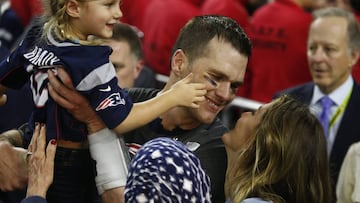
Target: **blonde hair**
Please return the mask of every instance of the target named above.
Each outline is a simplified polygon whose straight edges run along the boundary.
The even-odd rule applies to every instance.
[[[288,96],[283,96],[276,100],[264,114],[261,122],[255,131],[255,137],[253,142],[244,150],[238,153],[238,157],[235,163],[230,164],[226,176],[225,190],[226,194],[234,203],[238,203],[249,197],[259,197],[277,203],[293,202],[294,203],[306,202],[311,203],[324,203],[331,202],[331,189],[330,176],[325,137],[321,125],[315,116],[311,114],[307,106],[298,102]]]
[[[63,40],[67,39],[76,40],[81,44],[90,45],[98,45],[104,42],[98,38],[93,38],[89,40],[82,40],[74,39],[70,36],[72,36],[74,32],[74,28],[70,25],[71,16],[67,14],[66,9],[66,4],[68,0],[41,0],[44,8],[44,16],[43,14],[44,22],[44,28],[42,38],[46,37],[47,33],[52,32],[55,34],[58,39]],[[89,0],[75,0],[81,2],[91,1]]]

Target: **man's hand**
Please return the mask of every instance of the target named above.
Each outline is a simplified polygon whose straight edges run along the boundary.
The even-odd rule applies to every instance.
[[[20,148],[16,147],[16,148],[12,146],[9,142],[5,141],[1,141],[0,144],[0,188],[3,191],[11,191],[17,189],[21,189],[26,187],[28,178],[27,170],[26,157],[27,150]]]
[[[81,94],[77,92],[73,86],[71,79],[64,69],[58,67],[57,71],[57,75],[60,79],[56,78],[56,77],[52,71],[48,71],[49,76],[49,92],[54,101],[64,108],[68,110],[76,119],[86,124],[88,128],[89,134],[96,132],[104,128],[105,126],[102,121],[97,115],[91,107],[88,101]]]

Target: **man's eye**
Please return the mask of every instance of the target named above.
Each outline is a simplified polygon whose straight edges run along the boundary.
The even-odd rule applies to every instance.
[[[207,81],[208,79],[208,83],[209,81],[211,85],[215,87],[219,86],[218,85],[218,83],[213,79],[208,76],[205,75],[204,77]]]

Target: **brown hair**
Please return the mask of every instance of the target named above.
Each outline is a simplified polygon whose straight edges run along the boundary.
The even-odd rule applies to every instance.
[[[234,202],[240,202],[249,197],[257,197],[277,203],[283,203],[287,202],[298,203],[327,203],[331,202],[331,188],[329,166],[327,154],[327,146],[323,130],[318,120],[314,115],[310,113],[308,106],[297,101],[290,97],[285,95],[274,101],[273,103],[264,114],[261,122],[255,130],[255,136],[254,140],[247,149],[239,152],[237,161],[229,166],[227,173],[225,188],[227,196]]]

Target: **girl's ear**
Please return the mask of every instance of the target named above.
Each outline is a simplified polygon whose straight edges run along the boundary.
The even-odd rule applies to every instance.
[[[76,18],[80,16],[80,11],[79,2],[76,0],[69,0],[65,2],[66,9],[66,13],[70,16]]]

